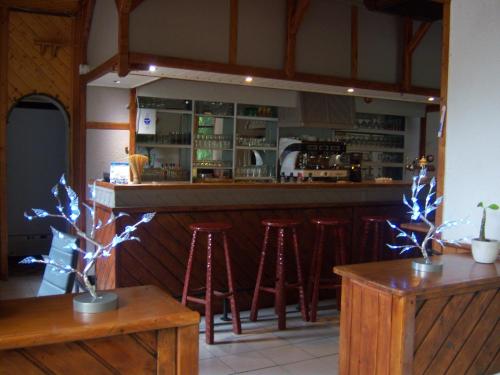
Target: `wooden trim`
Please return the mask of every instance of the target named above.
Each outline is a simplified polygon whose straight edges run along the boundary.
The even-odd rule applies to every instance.
[[[96,79],[97,79],[110,72],[116,71],[118,63],[118,55],[115,55],[109,59],[86,74],[81,77],[82,82],[86,84]]]
[[[130,126],[129,123],[124,123],[102,122],[87,122],[86,125],[86,129],[90,129],[111,130],[129,130]]]
[[[130,10],[131,12],[135,10],[144,0],[132,0],[132,2]]]
[[[88,64],[87,57],[88,40],[89,38],[90,32],[95,5],[95,0],[86,0],[82,8],[83,14],[83,24],[82,47],[82,64]]]
[[[284,68],[286,76],[290,78],[294,76],[295,72],[296,44],[296,36],[300,27],[301,23],[310,3],[310,0],[287,0],[287,33],[285,59]]]
[[[129,155],[135,154],[136,144],[136,132],[137,110],[136,89],[134,88],[130,90],[129,109],[129,122],[128,126],[129,134]]]
[[[6,7],[2,6],[0,9],[0,279],[7,280],[8,272],[8,254],[7,241],[8,237],[7,218],[7,201],[6,194],[7,190],[6,161],[6,141],[7,123],[8,101],[8,63],[8,43],[9,11]]]
[[[359,40],[358,33],[359,29],[358,20],[358,15],[359,11],[357,6],[353,5],[351,8],[351,78],[356,79],[358,76],[358,47],[359,43],[358,38]]]
[[[418,156],[419,158],[426,155],[426,136],[427,124],[427,120],[426,116],[425,116],[420,119],[420,127],[419,150],[419,154]]]
[[[448,75],[449,63],[449,51],[450,29],[450,0],[444,0],[443,4],[442,39],[441,77],[440,94],[440,102],[441,108],[447,105]],[[437,196],[442,196],[444,193],[445,162],[446,152],[446,132],[447,122],[445,117],[445,123],[442,136],[438,141],[438,161],[436,178],[437,182],[436,192]],[[443,220],[444,203],[437,208],[435,220],[437,225],[442,224]]]
[[[5,7],[12,11],[22,11],[32,13],[59,16],[75,16],[80,10],[80,2],[76,2],[47,0],[0,0],[0,7]]]
[[[238,12],[239,14],[238,0],[230,0],[230,13],[229,46],[229,53],[228,60],[229,64],[237,64],[237,55],[238,33]]]
[[[148,66],[152,64],[156,66],[221,73],[233,74],[245,76],[248,75],[256,77],[285,80],[310,83],[314,83],[339,86],[402,93],[401,86],[402,85],[339,77],[296,72],[293,77],[287,77],[283,70],[230,64],[217,62],[187,59],[167,56],[163,56],[134,52],[130,52],[130,57],[131,69],[143,70],[147,70]],[[439,96],[439,89],[411,86],[408,91],[402,91],[408,93],[425,96]]]
[[[129,14],[131,6],[131,0],[121,0],[118,16],[119,27],[118,34],[118,74],[121,78],[125,76],[130,72],[129,55]]]
[[[411,86],[412,78],[412,57],[415,50],[418,46],[429,29],[432,24],[431,22],[422,22],[417,30],[415,34],[413,34],[413,20],[408,17],[404,17],[404,33],[403,44],[404,48],[403,55],[403,78],[402,85],[405,90],[409,90]]]

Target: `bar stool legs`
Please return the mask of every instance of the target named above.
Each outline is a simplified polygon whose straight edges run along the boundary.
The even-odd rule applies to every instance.
[[[260,292],[263,291],[275,294],[275,311],[278,316],[278,328],[282,330],[286,329],[286,290],[289,288],[297,288],[299,292],[299,301],[301,308],[301,313],[303,320],[308,321],[308,316],[304,286],[296,228],[298,222],[282,219],[284,220],[264,220],[265,229],[264,238],[259,265],[255,289],[253,297],[250,318],[251,321],[256,321],[258,316],[258,305]],[[266,257],[268,249],[270,232],[274,226],[277,230],[277,243],[276,266],[276,271],[274,287],[262,287],[262,281]],[[286,272],[285,233],[286,229],[291,229],[293,252],[296,261],[297,283],[293,284],[286,283]]]
[[[238,307],[236,299],[236,294],[229,249],[226,232],[231,226],[224,223],[198,223],[190,226],[193,231],[187,266],[181,303],[185,305],[189,302],[191,302],[205,305],[205,324],[206,328],[205,335],[207,344],[214,344],[214,298],[229,298],[231,310],[233,331],[236,335],[241,333],[241,324]],[[207,232],[207,252],[205,298],[199,298],[188,295],[192,267],[195,250],[199,232]],[[224,293],[214,290],[213,281],[213,242],[215,233],[219,233],[222,236],[226,270],[228,282],[228,292]]]

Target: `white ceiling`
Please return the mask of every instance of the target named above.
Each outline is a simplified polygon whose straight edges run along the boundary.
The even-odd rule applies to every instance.
[[[329,94],[346,95],[384,99],[413,102],[422,103],[429,103],[427,96],[393,92],[361,89],[354,88],[355,92],[351,94],[346,91],[347,87],[284,80],[254,77],[252,83],[246,83],[244,76],[228,74],[172,68],[158,67],[155,72],[143,71],[132,71],[128,76],[119,78],[116,73],[109,73],[89,83],[89,86],[98,86],[122,88],[126,89],[135,88],[157,80],[162,78],[166,78],[208,82],[213,82],[237,85],[251,85],[257,87],[292,90],[297,91],[317,92]],[[434,102],[438,102],[438,97]]]

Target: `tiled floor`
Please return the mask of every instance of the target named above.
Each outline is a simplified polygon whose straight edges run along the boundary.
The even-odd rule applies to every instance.
[[[232,334],[230,323],[221,322],[218,315],[215,319],[215,345],[205,345],[204,324],[202,320],[200,332],[200,375],[225,375],[234,374],[271,375],[294,374],[323,375],[323,374],[334,375],[338,373],[339,314],[335,308],[335,301],[322,301],[318,317],[318,322],[314,323],[303,322],[295,305],[287,307],[287,329],[283,331],[277,331],[277,322],[273,309],[262,309],[259,314],[259,320],[255,323],[248,320],[249,312],[241,312],[243,333],[239,335]]]
[[[322,301],[318,313],[318,322],[314,323],[303,322],[295,305],[287,307],[287,329],[282,331],[277,330],[277,321],[272,308],[260,310],[258,322],[249,322],[249,311],[241,312],[243,334],[239,335],[231,334],[231,323],[221,321],[219,316],[215,316],[215,345],[205,345],[204,320],[200,326],[200,375],[227,375],[231,374],[274,375],[291,374],[324,375],[337,375],[338,371],[339,315],[336,309],[334,301]],[[31,297],[36,295],[39,286],[41,275],[30,275],[26,276],[13,276],[6,282],[0,280],[0,299],[7,299]]]

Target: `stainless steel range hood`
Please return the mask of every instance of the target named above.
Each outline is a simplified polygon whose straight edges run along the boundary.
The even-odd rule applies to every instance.
[[[299,93],[297,108],[280,108],[279,115],[280,126],[285,127],[305,127],[324,128],[341,129],[354,127],[355,117],[355,106],[354,97],[350,96],[333,95],[305,92]]]

